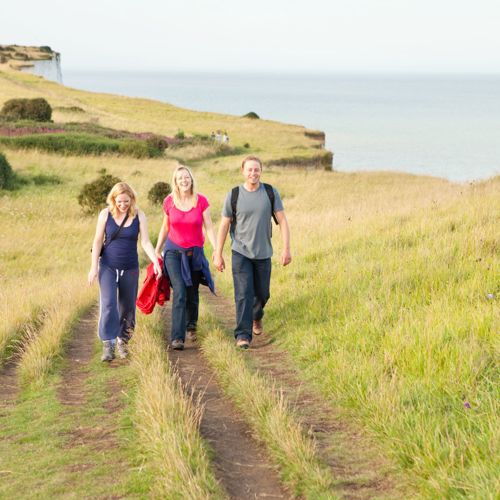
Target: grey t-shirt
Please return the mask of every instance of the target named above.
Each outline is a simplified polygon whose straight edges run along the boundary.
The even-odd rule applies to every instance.
[[[232,249],[235,251],[251,259],[263,259],[270,258],[273,253],[271,242],[271,202],[264,187],[261,182],[259,189],[253,192],[248,191],[243,185],[239,186],[239,192],[236,210],[236,225],[234,233],[231,229]],[[222,211],[222,216],[232,218],[231,199],[231,191],[227,194]],[[273,187],[275,199],[274,204],[275,212],[283,211],[283,205],[278,191]]]

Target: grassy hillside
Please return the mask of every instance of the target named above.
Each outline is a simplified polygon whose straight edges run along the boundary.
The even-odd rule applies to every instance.
[[[314,385],[342,418],[355,421],[378,440],[383,451],[394,460],[422,498],[494,498],[498,491],[499,387],[498,383],[500,268],[500,177],[479,183],[455,184],[437,178],[382,172],[352,174],[274,167],[264,169],[264,179],[280,189],[291,225],[293,263],[286,268],[273,267],[272,297],[266,314],[266,330],[278,344],[291,353],[306,382]],[[3,149],[14,169],[29,178],[40,174],[57,177],[62,183],[26,186],[0,195],[1,322],[0,329],[0,353],[9,351],[27,328],[48,317],[50,303],[73,296],[75,310],[81,306],[90,257],[89,251],[96,220],[83,216],[75,198],[84,183],[95,178],[102,168],[132,184],[139,194],[140,205],[149,217],[152,236],[158,232],[162,207],[150,205],[146,197],[149,188],[159,180],[169,181],[176,161],[166,158],[59,156],[42,152]],[[187,134],[207,134],[216,129],[227,129],[234,147],[249,142],[250,150],[268,161],[297,156],[310,158],[318,153],[317,142],[304,134],[305,129],[271,122],[189,111],[153,101],[77,91],[25,74],[0,73],[0,104],[12,97],[45,97],[55,108],[54,121],[90,121],[111,128],[173,136],[181,129]],[[239,179],[240,155],[191,161],[201,191],[210,198],[214,219],[218,219],[224,195]],[[228,272],[218,276],[218,286],[230,295],[232,278]],[[280,253],[279,230],[274,232],[275,255]],[[80,107],[84,112],[70,112],[71,107]]]

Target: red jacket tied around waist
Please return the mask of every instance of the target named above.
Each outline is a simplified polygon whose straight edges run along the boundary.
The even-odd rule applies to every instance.
[[[154,268],[152,263],[150,263],[147,268],[147,274],[142,286],[138,294],[136,304],[140,311],[146,314],[152,313],[156,304],[162,305],[170,299],[170,284],[167,276],[163,275],[158,281],[154,272]],[[163,268],[163,263],[161,258],[158,259],[161,268]]]

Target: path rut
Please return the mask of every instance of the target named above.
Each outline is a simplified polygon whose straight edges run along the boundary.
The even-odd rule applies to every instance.
[[[253,363],[258,371],[276,383],[277,387],[281,389],[307,431],[314,436],[320,458],[329,466],[333,476],[337,482],[337,493],[345,498],[356,500],[378,498],[401,498],[401,485],[394,479],[395,474],[390,463],[380,454],[380,450],[358,429],[346,421],[334,407],[323,399],[318,393],[302,380],[289,355],[275,346],[269,333],[264,332],[261,336],[254,336],[249,353]],[[225,297],[208,293],[201,287],[202,297],[214,314],[221,326],[231,335],[234,328],[234,303]]]
[[[199,400],[204,407],[200,428],[200,433],[214,451],[212,462],[216,476],[230,497],[234,499],[273,498],[289,499],[294,497],[284,489],[279,480],[278,472],[271,464],[264,449],[252,436],[248,427],[230,400],[226,398],[215,381],[213,372],[204,359],[196,344],[187,340],[185,351],[168,350],[169,361],[176,367],[186,391],[194,394],[194,400]],[[165,312],[166,331],[170,333],[170,306]]]

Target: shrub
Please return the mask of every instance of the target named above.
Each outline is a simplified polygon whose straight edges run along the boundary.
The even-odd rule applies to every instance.
[[[12,189],[15,179],[15,174],[12,168],[4,154],[0,153],[0,189]]]
[[[155,205],[162,203],[165,198],[172,192],[172,188],[168,182],[158,182],[148,191],[148,200]]]
[[[50,46],[41,46],[39,47],[40,51],[48,53],[52,53],[53,52]]]
[[[175,138],[177,139],[181,139],[179,140],[185,139],[185,134],[183,130],[177,130],[179,131],[175,134]]]
[[[163,182],[156,182],[148,192],[148,198],[150,202],[154,204],[158,204],[162,203],[165,198],[171,193],[171,187],[169,183]]]
[[[43,121],[50,121],[52,113],[52,109],[47,101],[42,98],[36,98],[34,99],[13,99],[6,101],[1,111],[1,115],[9,119],[18,120],[32,120],[40,122]]]
[[[165,151],[166,148],[167,150],[168,145],[167,141],[162,137],[157,135],[151,135],[153,136],[147,138],[146,140],[146,144],[150,147],[158,150],[161,152]]]
[[[243,147],[247,149],[251,148],[250,147],[250,145],[247,141],[247,143],[245,143]]]
[[[138,158],[156,157],[161,156],[162,152],[155,148],[148,146],[145,141],[135,140],[112,139],[105,137],[81,133],[59,133],[55,134],[36,134],[13,137],[0,137],[0,143],[12,148],[23,149],[37,149],[54,153],[73,155],[89,155],[118,154],[132,156]]]
[[[93,181],[84,185],[78,196],[78,202],[86,214],[93,215],[106,206],[106,199],[111,189],[116,183],[120,182],[120,179],[110,174],[103,172],[100,177]]]
[[[253,119],[260,119],[259,115],[256,113],[252,111],[244,115],[243,116],[243,117]]]

